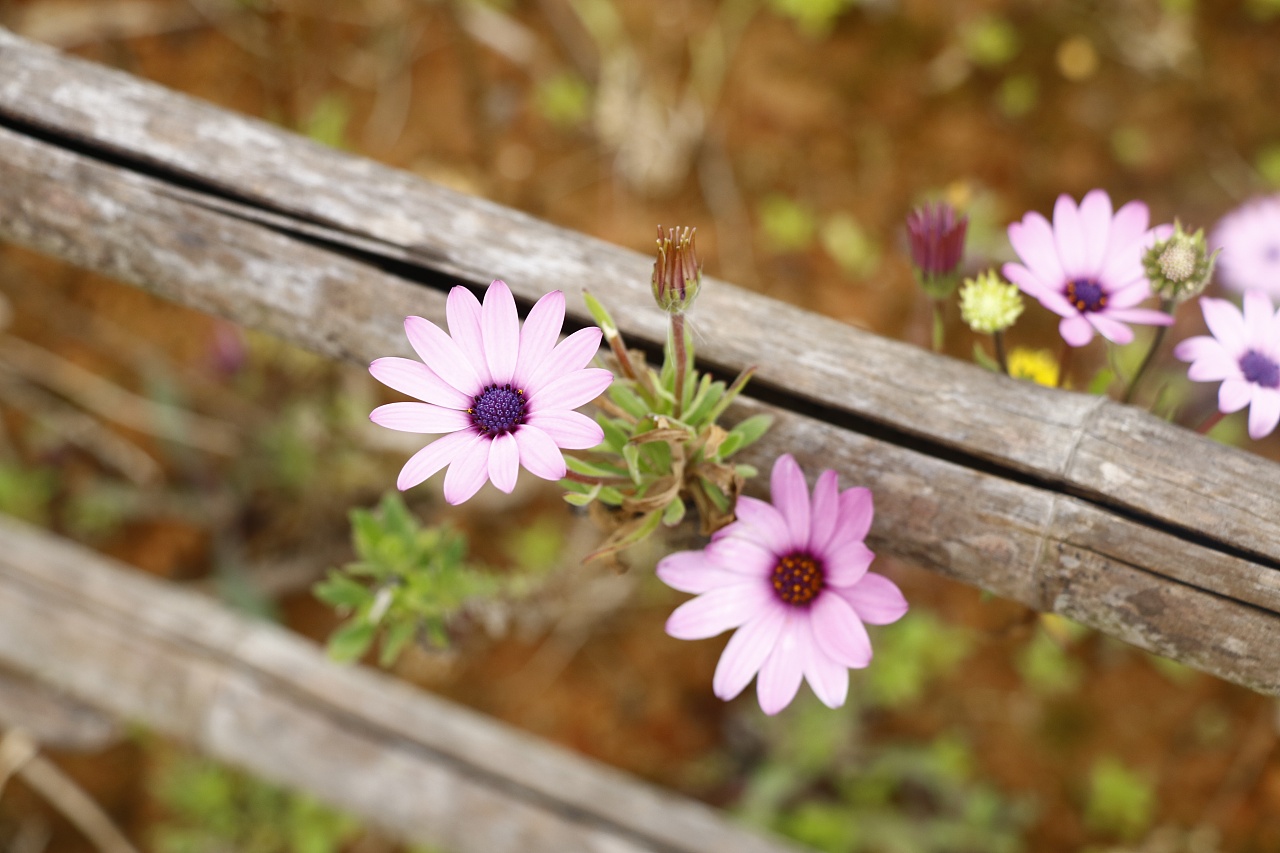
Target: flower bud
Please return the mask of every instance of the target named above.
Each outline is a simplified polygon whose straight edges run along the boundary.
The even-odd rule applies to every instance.
[[[1024,303],[1018,288],[1014,285],[1004,281],[993,271],[988,271],[973,279],[967,279],[960,291],[960,309],[962,317],[973,331],[984,334],[1002,332],[1012,326],[1024,309]]]
[[[941,203],[927,203],[909,213],[906,221],[910,252],[918,282],[933,299],[942,299],[951,295],[958,282],[957,270],[962,259],[968,222],[967,216],[958,216],[952,205]]]
[[[1175,302],[1181,302],[1199,295],[1211,280],[1218,251],[1208,252],[1203,228],[1191,235],[1184,232],[1179,221],[1175,221],[1174,231],[1167,239],[1159,240],[1146,251],[1143,261],[1145,271],[1153,292],[1163,299]]]
[[[659,306],[668,313],[681,314],[688,310],[699,292],[701,281],[701,266],[697,258],[695,245],[696,229],[669,228],[664,237],[663,230],[659,225],[657,243],[657,253],[651,281],[653,295]]]

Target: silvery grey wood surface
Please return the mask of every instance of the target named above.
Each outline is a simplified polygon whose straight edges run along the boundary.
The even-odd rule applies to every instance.
[[[268,778],[312,793],[399,836],[461,853],[785,853],[798,848],[734,827],[709,808],[662,791],[374,671],[332,664],[315,645],[275,626],[236,615],[216,603],[143,574],[24,523],[0,515],[0,662],[120,717],[135,720]]]
[[[759,362],[766,403],[746,399],[734,414],[773,411],[779,424],[747,459],[764,468],[780,452],[794,452],[811,475],[824,466],[839,469],[843,482],[870,485],[878,503],[870,544],[877,550],[1043,610],[1059,612],[1137,645],[1270,694],[1280,695],[1277,465],[1224,447],[1112,402],[1013,382],[711,281],[696,309],[701,354],[723,370]],[[302,140],[281,131],[28,44],[0,29],[0,236],[331,356],[359,362],[408,351],[399,322],[409,312],[442,321],[445,285],[504,277],[527,304],[547,289],[565,288],[572,306],[585,285],[607,300],[633,340],[656,342],[663,319],[648,303],[648,259]],[[106,695],[112,678],[142,681],[133,660],[150,641],[140,635],[121,658],[70,645],[70,630],[41,646],[40,621],[26,622],[34,641],[9,631],[5,658],[114,713],[135,716],[251,767],[259,750],[286,768],[327,732],[314,721],[295,720],[298,738],[288,738],[242,709],[260,705],[274,713],[308,714],[306,695],[265,692],[260,678],[226,681],[227,700],[206,717],[198,708],[226,674],[199,655],[154,663],[143,699]],[[386,813],[396,807],[366,792],[347,805],[368,817],[450,837],[438,812]],[[17,557],[36,559],[37,550],[5,547],[8,569],[0,572],[0,606],[32,581]],[[206,626],[180,616],[161,618],[174,635],[191,630],[198,645],[230,617],[210,615]],[[87,605],[78,615],[88,645],[105,635],[103,609]],[[522,760],[484,766],[516,787],[531,783]],[[391,778],[403,778],[414,758],[387,754],[374,763]],[[307,772],[290,781],[337,799],[336,782]],[[317,662],[296,672],[327,683],[350,675]],[[644,810],[628,825],[621,805],[607,819],[649,833]],[[467,787],[485,809],[507,802]],[[84,653],[103,669],[82,672],[76,656]],[[0,533],[5,542],[29,534],[8,524]],[[542,790],[550,807],[563,793],[554,786]]]

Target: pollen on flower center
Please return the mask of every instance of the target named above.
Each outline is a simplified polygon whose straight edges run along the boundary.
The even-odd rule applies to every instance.
[[[1077,279],[1068,282],[1066,290],[1066,299],[1081,312],[1097,312],[1105,308],[1108,302],[1108,297],[1099,283],[1091,279]]]
[[[473,424],[483,433],[491,437],[496,437],[510,432],[523,423],[525,418],[527,399],[522,389],[513,389],[509,383],[501,386],[493,385],[487,387],[474,397],[472,406],[466,410],[471,416]]]
[[[811,602],[824,587],[824,572],[819,563],[811,556],[805,553],[797,552],[782,557],[774,568],[772,575],[772,584],[776,594],[784,603],[795,606],[802,606]]]
[[[1239,366],[1246,380],[1266,388],[1275,388],[1280,387],[1280,364],[1268,356],[1251,349],[1246,352],[1239,360]]]

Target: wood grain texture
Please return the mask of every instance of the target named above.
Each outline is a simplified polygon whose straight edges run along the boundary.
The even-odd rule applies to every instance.
[[[816,408],[824,419],[856,428],[873,423],[902,443],[938,449],[1034,478],[1057,490],[1069,492],[1243,552],[1280,569],[1280,468],[1243,451],[1219,446],[1130,407],[1081,395],[1033,387],[873,335],[717,281],[708,281],[695,311],[702,359],[729,372],[757,362],[757,387]],[[115,154],[278,214],[298,232],[310,225],[377,254],[478,285],[503,276],[526,304],[552,288],[566,290],[571,310],[581,307],[580,292],[588,287],[615,310],[632,338],[656,344],[664,335],[663,317],[650,307],[649,258],[548,224],[480,199],[463,196],[410,175],[312,143],[265,123],[230,113],[121,73],[69,58],[0,29],[0,115]]]
[[[219,605],[142,574],[23,523],[0,516],[0,661],[120,717],[136,720],[275,781],[307,791],[405,838],[463,853],[703,853],[786,853],[798,848],[736,828],[707,807],[676,797],[376,672],[330,663],[317,647],[281,629],[232,614]]]
[[[871,486],[878,499],[871,541],[877,550],[1043,610],[1060,612],[1141,646],[1266,692],[1280,693],[1280,670],[1264,639],[1274,634],[1280,606],[1280,576],[1269,566],[1116,513],[1096,503],[952,462],[802,414],[744,399],[734,416],[765,410],[777,416],[776,428],[745,459],[765,469],[780,452],[794,452],[811,475],[828,466],[840,471],[845,483]],[[94,161],[0,128],[0,185],[14,190],[0,194],[0,234],[184,303],[266,331],[329,356],[363,362],[385,354],[410,354],[398,321],[409,312],[442,322],[445,295],[174,194],[157,181]],[[1131,604],[1134,596],[1173,601],[1158,612]],[[1116,592],[1114,577],[1129,578],[1123,592]],[[1115,566],[1115,577],[1097,567]]]

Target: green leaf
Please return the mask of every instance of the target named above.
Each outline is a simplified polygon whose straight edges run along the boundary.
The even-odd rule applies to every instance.
[[[599,495],[599,499],[601,502],[611,506],[621,506],[624,501],[624,497],[621,491],[614,487],[603,487]]]
[[[705,477],[699,477],[700,481],[703,487],[705,493],[720,512],[729,512],[729,502],[727,497],[720,488]]]
[[[726,458],[736,451],[751,445],[757,441],[768,431],[774,420],[771,415],[759,414],[748,418],[733,427],[729,432],[729,437],[721,447],[719,454],[720,458]],[[725,449],[730,439],[737,437],[737,442],[732,449]]]
[[[662,514],[662,525],[669,527],[675,527],[682,521],[686,513],[686,506],[683,500],[678,497],[676,497],[666,506]]]
[[[623,446],[628,442],[628,433],[618,421],[603,414],[598,414],[596,418],[604,433],[604,444],[607,448],[615,453],[621,453]]]
[[[988,354],[979,342],[975,341],[973,345],[973,357],[976,364],[992,372],[1003,372],[998,362]]]
[[[605,463],[594,463],[575,456],[565,456],[566,465],[569,469],[585,476],[594,477],[623,477],[630,476],[626,468]]]
[[[352,620],[342,626],[330,636],[327,646],[328,655],[338,662],[352,662],[363,656],[373,641],[376,629],[374,625],[362,620]]]
[[[611,338],[617,335],[618,327],[609,313],[599,301],[588,292],[584,291],[583,298],[590,313],[607,338]]]
[[[1117,378],[1116,371],[1109,367],[1102,367],[1094,376],[1090,381],[1087,387],[1087,393],[1097,396],[1101,396],[1105,395],[1112,384]]]
[[[328,577],[313,587],[313,594],[321,601],[334,607],[354,609],[368,602],[372,596],[371,591],[364,585],[337,571],[330,571]]]
[[[385,668],[393,665],[409,642],[413,639],[417,627],[414,620],[410,618],[403,618],[392,624],[385,632],[382,638],[379,659],[379,665]]]
[[[638,419],[643,419],[650,414],[649,408],[641,399],[625,382],[614,382],[610,387],[608,392],[610,399],[624,411]]]
[[[626,462],[631,479],[638,485],[641,481],[641,474],[639,468],[639,464],[640,448],[633,444],[628,444],[624,446],[622,454]]]
[[[592,502],[597,499],[602,489],[602,485],[598,483],[585,492],[579,493],[570,492],[564,495],[564,500],[571,505],[580,507],[588,505]],[[584,486],[587,484],[574,484]]]
[[[738,464],[733,467],[736,473],[745,480],[751,479],[758,475],[758,469],[752,465],[744,464]]]

